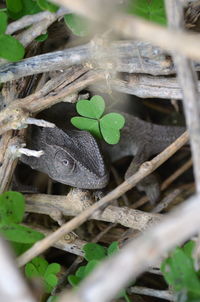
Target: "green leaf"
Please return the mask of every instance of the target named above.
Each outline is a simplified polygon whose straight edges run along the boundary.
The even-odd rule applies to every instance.
[[[170,258],[166,259],[162,264],[161,267],[161,271],[162,271],[165,278],[169,285],[173,287],[175,291],[180,291],[186,288],[189,292],[200,295],[200,282],[194,269],[193,262],[193,260],[184,253],[183,249],[179,248],[176,248],[173,252]]]
[[[1,34],[0,37],[0,57],[8,60],[13,62],[18,61],[23,58],[25,51],[24,47],[23,46],[18,40],[13,37],[9,35]]]
[[[60,264],[56,263],[53,263],[49,264],[46,270],[45,275],[52,274],[57,274],[61,269],[61,268]]]
[[[81,280],[84,279],[85,275],[85,270],[86,266],[80,266],[76,272],[75,275],[77,277]]]
[[[18,256],[22,254],[29,249],[32,245],[33,244],[27,244],[16,242],[10,242],[10,243],[12,247],[15,252],[16,256]]]
[[[68,278],[68,282],[74,287],[75,287],[80,283],[81,279],[74,275],[69,275]]]
[[[102,115],[105,109],[105,104],[104,100],[101,96],[95,95],[97,96],[93,96],[90,100],[81,100],[77,102],[76,106],[77,112],[81,115],[85,117],[97,119],[99,119]]]
[[[6,4],[9,11],[16,13],[20,12],[22,10],[23,4],[22,6],[22,1],[20,0],[6,0]]]
[[[114,254],[115,253],[119,251],[119,246],[117,241],[115,241],[111,243],[107,250],[107,253],[109,256]]]
[[[49,2],[50,1],[44,0],[37,0],[37,3],[39,7],[43,10],[47,10],[53,13],[57,11],[59,8],[58,6],[54,4]]]
[[[102,138],[99,127],[99,124],[97,120],[87,118],[83,117],[75,117],[71,118],[71,123],[76,127],[81,130],[89,131],[91,134],[99,138]]]
[[[6,31],[7,25],[7,14],[3,12],[0,12],[0,34],[2,34]]]
[[[100,129],[103,137],[105,141],[109,144],[114,144],[118,143],[120,138],[120,134],[119,130],[123,127],[125,123],[125,119],[124,118],[121,114],[115,113],[111,113],[104,115],[100,120]]]
[[[45,282],[52,287],[52,288],[56,286],[58,282],[58,280],[57,276],[54,275],[56,274],[47,274],[49,275],[45,275]]]
[[[0,228],[0,232],[6,239],[14,242],[27,243],[33,243],[44,238],[44,235],[32,229],[25,226],[20,225],[16,224],[11,224],[7,225],[1,225]]]
[[[39,257],[35,257],[34,260],[33,258],[31,262],[35,267],[39,274],[39,276],[44,276],[45,273],[47,269],[49,264],[48,263],[43,257],[37,256]]]
[[[190,258],[193,259],[193,253],[195,246],[195,242],[191,240],[185,244],[182,249],[183,249],[184,253]]]
[[[84,253],[84,257],[87,261],[96,260],[100,260],[106,257],[106,249],[102,246],[98,244],[94,243],[88,243],[83,246],[83,250],[85,254]]]
[[[129,0],[128,11],[128,13],[137,15],[138,16],[142,17],[150,21],[156,22],[160,24],[165,25],[167,22],[165,11],[165,7],[164,0]]]
[[[60,265],[57,263],[53,263],[49,265],[47,261],[43,258],[41,257],[37,257],[35,258],[25,266],[25,273],[28,278],[41,277],[43,280],[45,288],[45,291],[49,293],[57,284],[58,283],[58,279],[56,275],[54,275],[60,271]]]
[[[24,197],[21,193],[12,191],[8,191],[10,192],[6,192],[0,195],[0,220],[1,224],[18,223],[20,223],[22,220],[24,215],[25,207],[25,201]]]
[[[26,264],[25,269],[25,273],[28,278],[39,277],[43,277],[45,273],[48,266],[48,263],[44,258],[40,257],[35,257],[35,258],[30,261],[30,262]]]
[[[46,34],[43,34],[39,36],[35,39],[36,41],[41,42],[45,41],[48,37],[48,33],[44,33]]]
[[[8,13],[9,17],[15,20],[16,19],[18,19],[26,15],[30,15],[35,14],[41,11],[40,7],[38,6],[36,1],[34,0],[21,0],[22,4],[22,9],[18,12],[14,12],[8,9]],[[9,1],[15,2],[15,0],[11,0]]]
[[[84,18],[84,17],[74,14],[68,14],[64,16],[64,18],[65,22],[69,28],[75,35],[83,37],[88,35],[90,31],[88,30],[91,28],[88,19]]]
[[[40,275],[37,269],[33,263],[30,262],[26,264],[25,269],[25,274],[28,278],[32,278],[39,277]]]
[[[100,262],[101,261],[96,260],[92,260],[90,261],[89,261],[85,268],[85,277],[89,275],[97,266]]]

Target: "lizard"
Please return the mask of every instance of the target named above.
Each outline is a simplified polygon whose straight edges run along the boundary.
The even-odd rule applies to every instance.
[[[52,115],[48,119],[58,125],[54,128],[41,128],[34,126],[34,130],[28,147],[37,150],[43,150],[44,154],[40,158],[28,157],[24,155],[21,157],[21,161],[27,164],[32,168],[48,174],[53,180],[69,185],[85,189],[100,189],[105,187],[109,180],[108,171],[104,161],[101,149],[104,149],[104,154],[110,157],[111,162],[130,155],[134,157],[125,175],[125,179],[137,171],[140,165],[154,155],[161,152],[165,148],[184,132],[184,127],[157,125],[143,120],[127,113],[122,113],[125,118],[125,125],[121,132],[121,137],[119,143],[115,145],[109,145],[103,142],[101,147],[92,135],[86,131],[68,129],[68,125],[62,129],[59,129],[63,123],[63,119],[60,115],[67,111],[60,105],[60,109],[52,111]],[[138,184],[139,190],[144,190],[152,203],[159,199],[159,185],[154,175],[151,174]],[[73,110],[69,109],[71,116],[73,116]],[[69,104],[63,104],[69,107],[75,105]]]

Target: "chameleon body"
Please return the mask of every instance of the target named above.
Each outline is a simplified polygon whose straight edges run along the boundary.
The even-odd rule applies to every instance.
[[[58,127],[52,128],[40,128],[34,126],[34,131],[32,131],[30,143],[28,145],[29,148],[37,150],[43,150],[45,154],[38,158],[22,156],[21,160],[33,168],[47,174],[54,180],[69,185],[86,189],[99,189],[106,186],[109,179],[108,174],[109,174],[103,159],[103,156],[98,144],[91,134],[85,131],[71,130],[62,130]],[[184,127],[164,126],[153,124],[142,120],[127,113],[122,113],[126,119],[125,126],[121,131],[121,137],[120,142],[116,145],[108,145],[103,143],[104,153],[108,156],[112,162],[129,155],[135,156],[134,157],[125,175],[125,179],[137,171],[140,165],[150,157],[160,152],[165,148],[184,132]],[[152,174],[138,184],[138,188],[145,191],[151,201],[154,202],[159,198],[159,185],[153,174]]]

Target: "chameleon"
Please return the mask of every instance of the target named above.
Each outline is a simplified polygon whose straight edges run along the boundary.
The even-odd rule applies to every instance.
[[[85,189],[99,189],[103,188],[108,184],[109,178],[108,170],[103,157],[109,157],[111,162],[115,162],[119,159],[130,155],[134,157],[125,175],[125,179],[135,173],[141,164],[155,154],[159,153],[177,138],[185,131],[184,127],[169,126],[157,125],[146,121],[127,113],[122,113],[125,118],[125,125],[121,132],[121,137],[119,143],[115,145],[109,145],[103,142],[101,147],[93,136],[89,132],[85,131],[69,129],[68,127],[61,129],[59,125],[63,124],[63,118],[58,118],[56,123],[55,115],[61,113],[54,111],[53,115],[55,124],[58,125],[54,128],[43,128],[34,126],[28,148],[45,151],[43,155],[39,158],[29,157],[25,155],[21,156],[21,161],[27,164],[32,168],[47,174],[52,179],[61,183],[72,186]],[[153,174],[151,174],[143,179],[137,186],[139,190],[145,191],[150,201],[154,202],[158,200],[160,191],[158,182]],[[63,110],[61,105],[60,112]],[[52,121],[51,117],[48,118]]]

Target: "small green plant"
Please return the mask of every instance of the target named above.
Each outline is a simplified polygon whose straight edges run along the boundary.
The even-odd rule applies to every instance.
[[[14,246],[19,250],[18,244],[25,244],[26,248],[28,246],[43,238],[44,236],[43,234],[30,228],[20,224],[22,221],[24,214],[25,207],[25,203],[24,196],[18,192],[10,191],[4,193],[0,195],[0,232],[8,241],[14,242]]]
[[[192,256],[195,245],[195,241],[190,241],[182,247],[182,248],[177,247],[171,254],[170,257],[164,260],[161,266],[161,270],[163,274],[166,281],[169,285],[177,294],[177,301],[191,302],[195,302],[200,301],[200,270],[196,272],[194,265],[194,260]]]
[[[90,26],[90,21],[87,19],[83,17],[76,14],[71,13],[64,16],[64,19],[66,24],[73,33],[73,34],[78,36],[83,37],[88,35],[90,31],[89,32]]]
[[[34,14],[42,11],[43,10],[48,10],[51,12],[56,12],[60,8],[56,5],[46,0],[36,0],[38,1],[30,0],[6,0],[7,9],[0,10],[0,57],[9,61],[14,62],[21,60],[24,56],[25,52],[24,46],[16,39],[10,35],[5,34],[7,27],[7,22],[8,18],[16,20],[26,15]],[[47,39],[48,35],[44,34],[39,36],[37,40],[41,42]]]
[[[82,130],[86,130],[95,136],[99,138],[103,137],[105,141],[109,144],[115,144],[119,142],[120,136],[120,129],[122,129],[125,123],[125,119],[121,114],[117,113],[109,113],[102,116],[104,112],[105,108],[105,104],[104,99],[100,96],[96,95],[89,100],[81,100],[77,102],[76,107],[77,112],[82,116],[80,117],[74,117],[70,120],[74,126]]]
[[[128,7],[127,12],[128,10],[128,13],[136,15],[146,19],[163,25],[166,25],[167,21],[165,11],[165,5],[164,0],[129,0]]]
[[[6,13],[1,11],[0,14],[0,57],[6,59],[10,61],[17,61],[23,58],[25,51],[23,45],[16,39],[10,35],[5,34],[5,33],[7,26],[7,15]]]
[[[37,257],[33,259],[33,260],[26,264],[25,269],[25,274],[28,278],[32,279],[33,278],[38,278],[38,277],[42,279],[44,287],[46,293],[50,293],[55,286],[57,285],[58,281],[56,274],[60,272],[61,267],[58,263],[54,263],[48,264],[48,263],[44,258],[40,257]]]
[[[84,257],[87,262],[88,263],[84,266],[80,266],[76,272],[75,275],[69,275],[68,278],[69,283],[74,287],[77,287],[81,281],[91,273],[97,266],[101,261],[107,257],[112,255],[118,251],[119,247],[117,242],[114,242],[107,248],[95,243],[89,243],[84,245],[83,249],[84,253]],[[118,298],[123,297],[124,297],[127,302],[130,302],[125,290],[123,290],[119,293]]]

